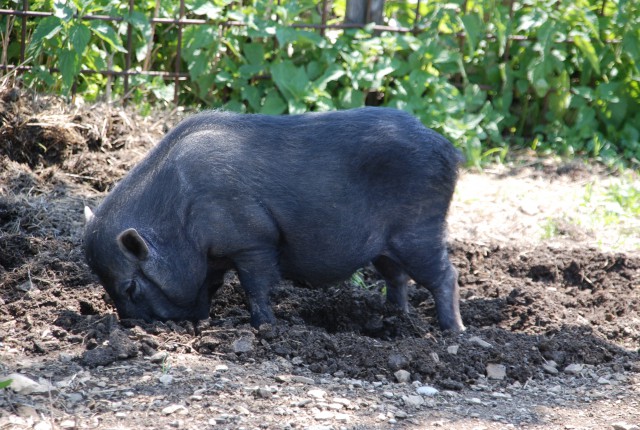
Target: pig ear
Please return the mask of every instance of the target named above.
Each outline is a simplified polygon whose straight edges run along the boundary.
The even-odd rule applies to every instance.
[[[84,212],[85,220],[87,224],[94,219],[95,216],[93,212],[88,206],[84,206]]]
[[[117,238],[120,248],[129,256],[141,261],[146,260],[149,254],[149,249],[145,241],[134,228],[129,228],[121,233]]]

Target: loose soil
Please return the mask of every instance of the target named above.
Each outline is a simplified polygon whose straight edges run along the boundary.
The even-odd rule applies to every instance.
[[[450,428],[630,428],[639,424],[640,254],[634,249],[595,248],[594,233],[574,226],[551,240],[540,240],[541,222],[576,204],[567,197],[590,181],[607,180],[606,171],[578,163],[565,164],[538,160],[483,173],[463,172],[450,217],[450,253],[460,275],[462,317],[468,329],[460,335],[437,330],[433,301],[424,288],[410,287],[411,313],[399,314],[385,304],[383,281],[371,267],[361,270],[361,282],[348,281],[319,289],[284,281],[272,294],[278,324],[252,330],[240,285],[232,273],[214,299],[209,319],[195,324],[188,322],[149,323],[117,319],[108,298],[86,266],[80,249],[84,205],[96,206],[106,193],[185,112],[173,110],[142,117],[133,110],[101,104],[88,107],[69,106],[57,99],[4,88],[0,93],[0,377],[19,372],[46,388],[42,394],[8,389],[0,390],[0,428],[280,428],[349,429],[446,427]],[[425,385],[439,390],[436,394],[416,391]]]

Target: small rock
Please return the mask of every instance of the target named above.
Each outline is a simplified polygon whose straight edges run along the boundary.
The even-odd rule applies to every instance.
[[[165,361],[168,357],[168,352],[164,351],[160,351],[150,356],[144,358],[154,363],[161,363]]]
[[[161,410],[163,411],[161,411],[163,415],[170,415],[176,413],[182,414],[183,415],[188,413],[188,411],[186,407],[182,405],[174,404],[166,407]]]
[[[340,413],[336,413],[334,417],[336,421],[341,422],[348,422],[349,420],[349,416],[348,414]]]
[[[314,419],[319,420],[317,421],[329,420],[333,419],[335,415],[333,412],[327,411],[319,411],[314,415]]]
[[[118,411],[120,412],[116,412],[115,415],[116,418],[125,418],[127,417],[127,413],[122,411]]]
[[[343,406],[347,407],[351,406],[351,401],[345,398],[342,398],[334,397],[332,400],[333,403],[339,404]]]
[[[60,422],[59,426],[63,429],[72,429],[77,427],[76,421],[74,420],[64,420]]]
[[[394,398],[394,396],[393,392],[389,391],[385,391],[381,394],[386,398],[390,398],[388,399]]]
[[[0,382],[4,382],[11,379],[11,383],[9,386],[13,391],[19,394],[33,394],[46,393],[50,391],[55,391],[54,387],[50,385],[37,382],[21,374],[14,373],[4,377],[0,378]]]
[[[450,378],[440,381],[440,385],[444,388],[448,390],[455,390],[459,391],[464,389],[465,385],[461,382],[452,380],[453,379],[448,379]]]
[[[84,399],[83,395],[80,393],[76,393],[70,393],[66,395],[68,401],[73,404],[74,403],[78,403],[83,401]]]
[[[469,342],[477,345],[483,348],[491,348],[492,346],[491,344],[476,336],[472,336],[474,337],[469,338]]]
[[[223,364],[218,364],[220,365],[216,365],[214,369],[217,372],[221,372],[230,370],[228,366]]]
[[[549,388],[548,391],[555,394],[558,394],[562,392],[562,386],[560,385],[554,385],[554,386]]]
[[[612,424],[612,426],[613,430],[639,430],[639,428],[637,425],[629,424],[625,422],[617,422]]]
[[[289,375],[276,375],[274,378],[276,382],[283,383],[287,383],[292,381],[292,377]]]
[[[399,383],[406,383],[410,381],[411,374],[407,371],[402,369],[395,372],[394,375]]]
[[[542,366],[543,370],[548,373],[552,375],[557,375],[559,372],[557,368],[552,365],[548,363],[544,363]]]
[[[267,387],[260,387],[256,392],[258,396],[259,397],[265,399],[269,399],[273,397],[273,394],[271,390]]]
[[[162,374],[158,379],[162,384],[166,386],[171,384],[173,381],[173,376],[169,374]]]
[[[430,386],[421,386],[416,389],[417,393],[423,396],[433,396],[435,395],[440,391],[435,388]]]
[[[408,396],[403,396],[402,399],[404,403],[406,406],[411,407],[417,408],[425,404],[425,401],[422,396],[416,395],[410,395]]]
[[[394,412],[394,414],[395,418],[404,419],[405,419],[409,416],[408,415],[405,411],[399,410],[398,410]]]
[[[314,398],[319,399],[323,399],[326,395],[326,391],[318,389],[313,389],[308,391],[308,395]]]
[[[447,351],[449,354],[456,355],[458,351],[459,347],[459,345],[452,345],[448,347],[447,346]]]
[[[32,407],[27,405],[22,405],[18,406],[16,411],[19,416],[25,418],[39,419],[39,415],[35,408]]]
[[[566,367],[565,366],[564,372],[570,374],[577,374],[581,373],[584,368],[584,364],[571,364]]]
[[[314,385],[315,383],[314,379],[308,377],[297,375],[293,375],[290,379],[294,382],[301,383],[310,385]]]
[[[533,216],[539,213],[540,211],[539,207],[534,203],[532,202],[524,202],[524,203],[520,205],[519,210],[526,215]]]
[[[250,415],[251,413],[247,408],[241,405],[236,405],[234,408],[237,413],[243,415]]]
[[[486,374],[489,379],[504,380],[506,376],[506,366],[501,364],[489,363],[486,367]]]
[[[405,356],[401,354],[391,354],[388,359],[388,365],[391,370],[395,371],[406,368],[409,364],[409,359]]]
[[[46,421],[40,421],[40,422],[36,424],[33,427],[32,426],[33,430],[53,430],[52,424],[50,422]]]
[[[246,353],[252,351],[254,347],[253,348],[253,343],[251,339],[245,338],[243,337],[236,340],[232,343],[232,346],[233,352],[237,354],[242,353]]]
[[[61,353],[59,356],[59,360],[64,363],[69,363],[73,360],[74,356],[71,354],[65,353]]]
[[[597,383],[603,385],[607,385],[611,384],[611,381],[608,379],[604,377],[599,377],[597,381]]]

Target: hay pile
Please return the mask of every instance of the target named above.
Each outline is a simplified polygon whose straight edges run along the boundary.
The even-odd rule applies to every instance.
[[[161,138],[168,128],[176,123],[183,115],[182,110],[160,111],[144,118],[131,106],[125,108],[104,102],[90,105],[69,104],[61,97],[39,94],[6,85],[0,85],[0,159],[4,164],[8,160],[28,166],[32,171],[47,172],[48,168],[57,169],[77,183],[86,183],[97,191],[106,191]]]

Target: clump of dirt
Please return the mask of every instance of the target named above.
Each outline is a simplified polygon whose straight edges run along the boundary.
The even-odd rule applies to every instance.
[[[85,264],[81,250],[82,206],[95,204],[160,137],[167,121],[141,118],[107,106],[81,110],[44,98],[2,94],[0,141],[0,342],[31,356],[47,356],[81,345],[83,352],[74,359],[85,367],[103,366],[140,355],[150,356],[161,350],[217,356],[239,363],[266,362],[282,358],[314,372],[372,380],[391,378],[398,369],[408,370],[414,380],[427,381],[444,388],[460,390],[485,377],[488,363],[505,365],[507,382],[547,378],[543,365],[553,361],[559,370],[574,362],[637,371],[640,331],[638,286],[640,282],[640,256],[622,253],[610,254],[591,248],[575,249],[546,245],[495,244],[451,241],[451,257],[460,274],[461,312],[468,330],[463,334],[443,333],[437,327],[433,302],[428,292],[414,285],[410,291],[411,312],[404,316],[384,304],[384,282],[370,267],[361,272],[366,288],[344,283],[316,289],[298,283],[284,282],[272,294],[278,325],[251,329],[244,296],[236,277],[232,274],[214,299],[209,320],[193,323],[118,321],[107,297]]]

